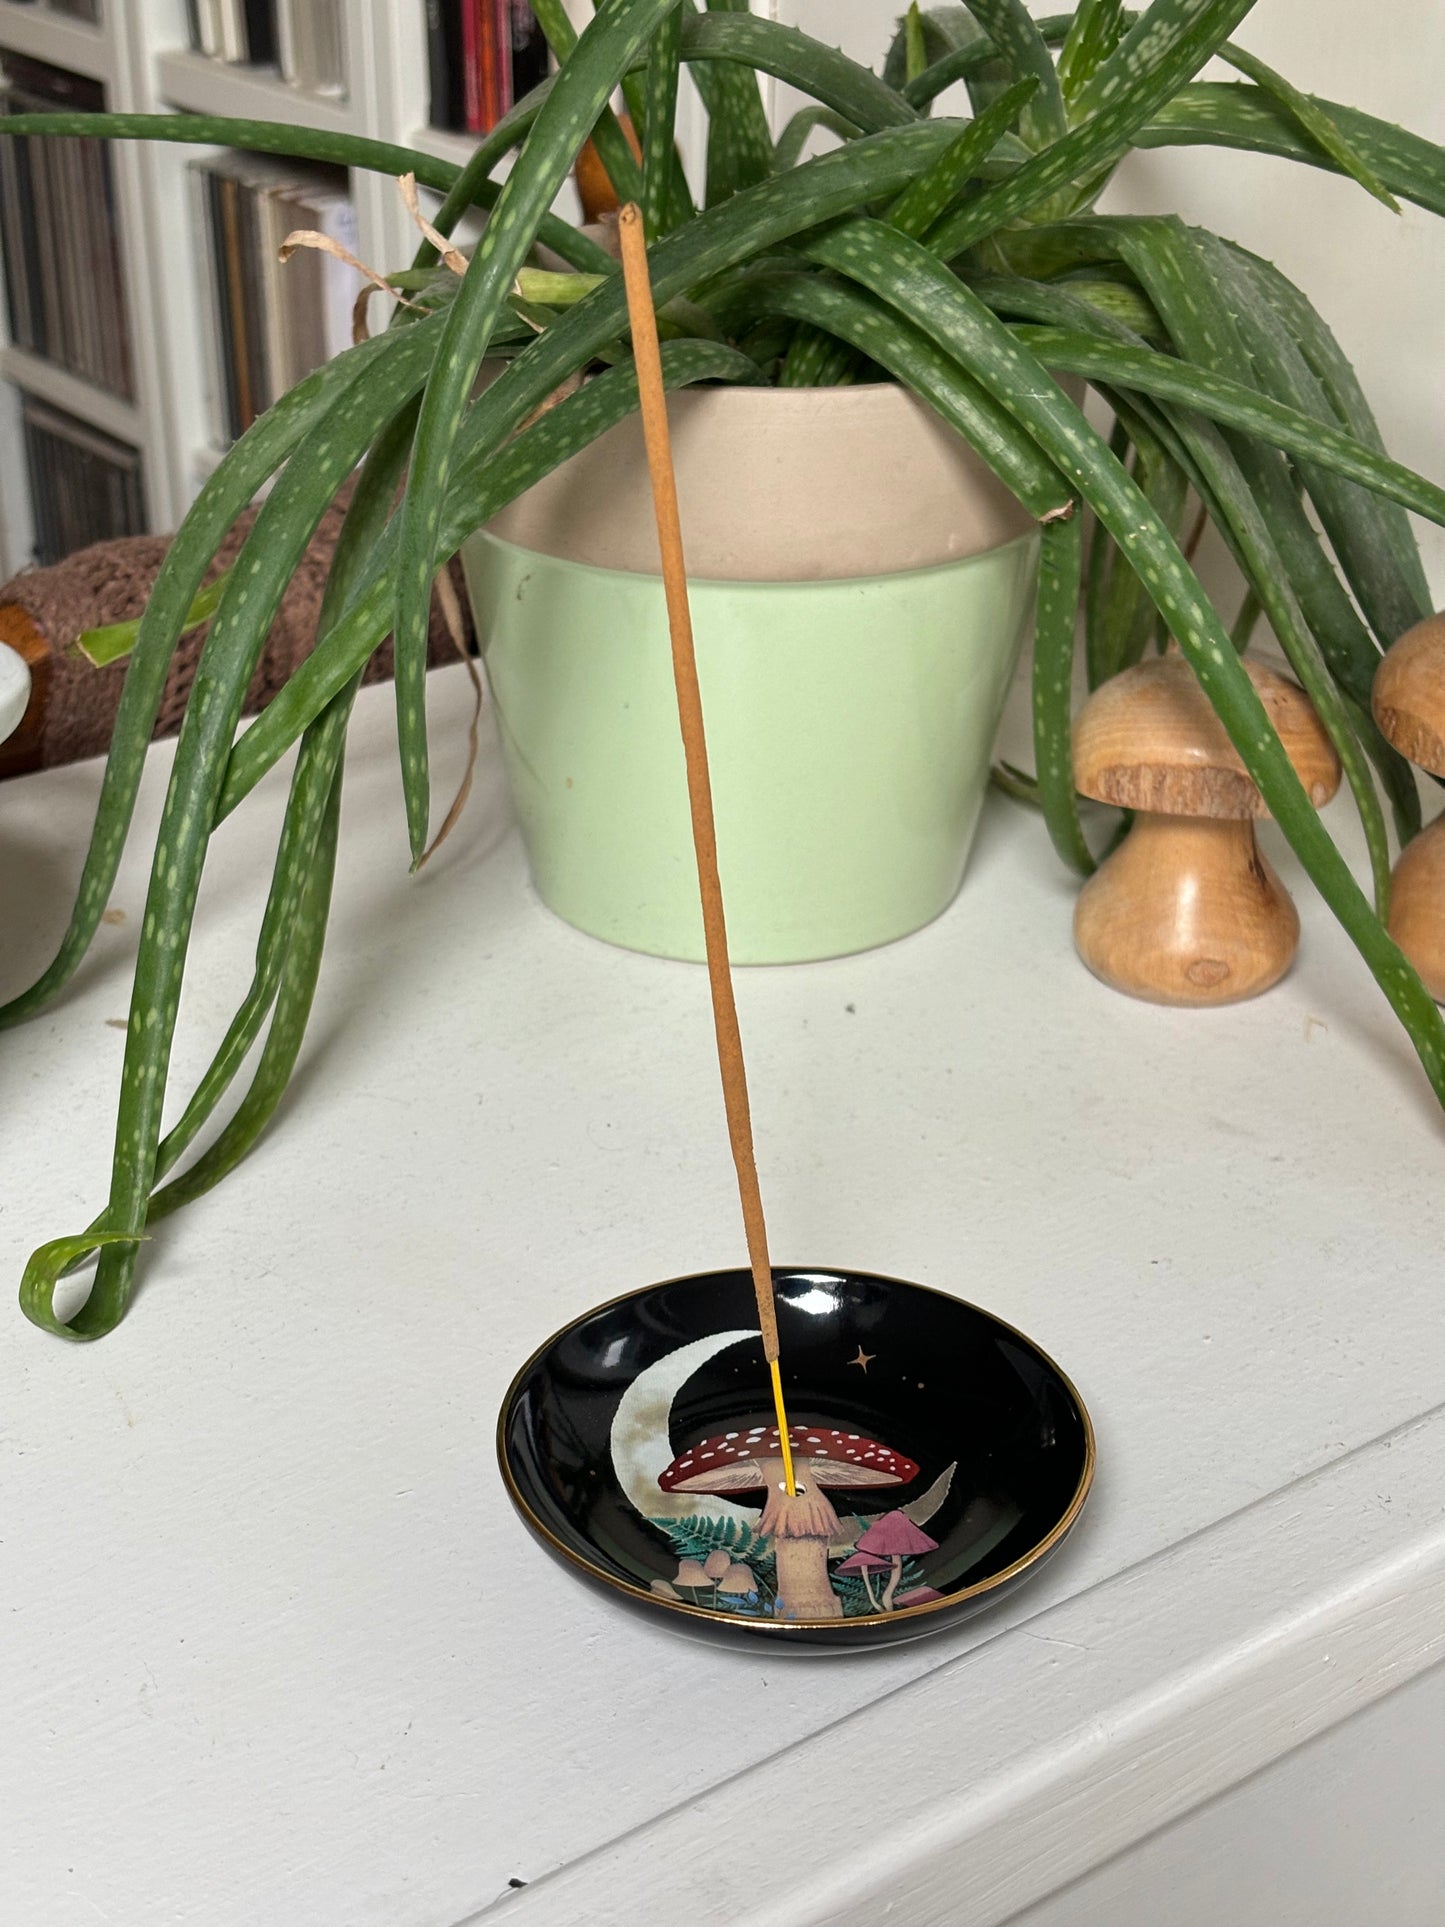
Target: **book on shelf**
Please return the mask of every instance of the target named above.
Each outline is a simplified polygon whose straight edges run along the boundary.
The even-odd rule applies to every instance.
[[[276,0],[280,71],[285,79],[299,89],[312,93],[345,95],[346,85],[342,0]]]
[[[187,14],[190,43],[193,50],[211,58],[221,58],[220,0],[187,0]]]
[[[36,562],[45,567],[94,542],[146,532],[140,451],[27,394],[22,401],[22,428],[30,486]]]
[[[355,213],[342,173],[235,152],[192,161],[191,172],[198,224],[205,244],[211,294],[211,357],[215,434],[224,443],[234,439],[276,400],[312,370],[351,344],[351,313],[358,280],[339,259],[314,248],[301,247],[283,264],[278,251],[288,235],[297,230],[319,231],[353,253],[357,245]]]
[[[489,131],[515,103],[547,76],[548,46],[527,0],[426,0],[431,125],[442,129],[479,134]]]
[[[276,0],[186,0],[190,45],[194,51],[232,64],[277,65],[278,43]]]
[[[99,140],[30,136],[0,141],[0,249],[3,253],[10,338],[17,347],[50,361],[112,393],[131,399],[134,383],[109,145]],[[0,112],[98,111],[104,108],[104,91],[99,82],[8,52],[4,54]]]

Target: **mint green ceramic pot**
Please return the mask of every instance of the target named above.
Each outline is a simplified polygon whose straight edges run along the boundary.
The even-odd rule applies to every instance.
[[[986,785],[993,737],[1033,604],[1038,540],[1022,511],[954,434],[901,389],[693,391],[670,401],[731,955],[739,963],[783,963],[841,955],[896,940],[938,916],[958,891]],[[611,433],[471,540],[463,552],[496,718],[533,879],[543,902],[577,928],[634,950],[700,960],[703,942],[666,620],[640,438],[634,421]]]

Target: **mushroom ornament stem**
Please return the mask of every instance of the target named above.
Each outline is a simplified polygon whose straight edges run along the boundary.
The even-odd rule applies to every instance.
[[[1438,1003],[1445,1003],[1445,815],[1440,815],[1411,841],[1399,857],[1393,873],[1388,928],[1392,937],[1416,969],[1429,995]]]
[[[1287,971],[1298,947],[1299,921],[1295,906],[1259,848],[1253,821],[1178,817],[1139,812],[1124,843],[1079,892],[1074,921],[1075,947],[1092,972],[1117,991],[1158,1003],[1195,1006],[1244,1000],[1269,988]]]
[[[1382,733],[1406,759],[1436,776],[1445,776],[1445,615],[1427,617],[1396,640],[1375,675],[1371,706]],[[1403,850],[1392,876],[1388,931],[1416,969],[1428,992],[1438,1002],[1445,1003],[1445,817],[1438,817]]]

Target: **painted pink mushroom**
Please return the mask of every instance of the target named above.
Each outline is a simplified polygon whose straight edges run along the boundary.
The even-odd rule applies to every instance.
[[[662,1491],[730,1495],[761,1488],[767,1493],[757,1530],[774,1542],[778,1601],[784,1617],[811,1620],[843,1617],[841,1601],[831,1586],[827,1563],[827,1547],[841,1532],[840,1522],[824,1488],[859,1489],[908,1483],[918,1475],[917,1463],[866,1436],[797,1423],[788,1428],[797,1490],[788,1495],[778,1426],[756,1426],[703,1439],[678,1456],[657,1480]]]
[[[857,1540],[858,1550],[886,1557],[892,1565],[892,1572],[884,1591],[881,1603],[883,1611],[891,1610],[901,1575],[903,1558],[937,1549],[937,1542],[915,1525],[902,1510],[893,1510],[879,1517]]]
[[[870,1603],[875,1611],[880,1610],[879,1600],[873,1589],[870,1573],[888,1570],[891,1562],[887,1558],[864,1551],[855,1551],[836,1568],[837,1573],[861,1575]]]
[[[945,1596],[936,1589],[927,1585],[920,1585],[901,1592],[897,1593],[894,1600],[894,1606],[900,1609],[941,1599]]]

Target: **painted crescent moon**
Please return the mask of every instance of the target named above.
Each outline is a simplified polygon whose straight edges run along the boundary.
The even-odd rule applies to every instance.
[[[719,1352],[747,1340],[760,1345],[762,1335],[756,1330],[733,1330],[705,1336],[663,1356],[639,1374],[623,1395],[611,1426],[610,1450],[617,1477],[628,1499],[644,1517],[730,1516],[753,1524],[759,1511],[718,1497],[663,1492],[656,1482],[675,1457],[669,1434],[672,1403],[686,1381]]]

